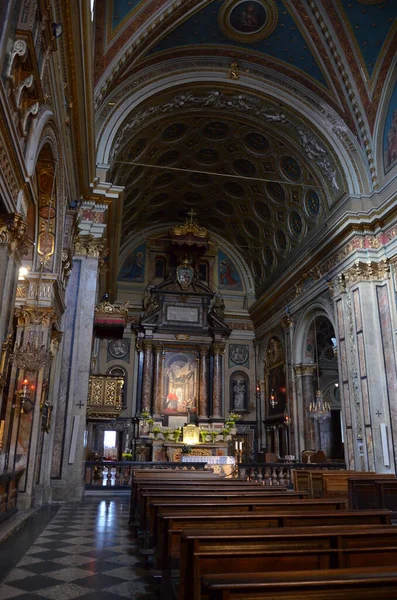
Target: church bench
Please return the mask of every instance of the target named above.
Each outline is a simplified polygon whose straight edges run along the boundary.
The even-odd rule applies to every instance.
[[[225,501],[221,504],[218,502],[203,502],[194,498],[183,501],[178,500],[172,501],[159,500],[150,503],[148,509],[147,520],[145,524],[145,531],[152,536],[155,544],[157,532],[157,521],[164,512],[168,514],[191,515],[197,514],[201,515],[208,514],[214,515],[218,514],[232,514],[253,512],[263,514],[269,514],[269,512],[277,512],[281,509],[287,508],[301,512],[310,512],[334,510],[346,510],[346,500],[313,499],[302,501],[298,498],[292,498],[288,499],[282,498],[268,498],[254,502],[248,502],[232,500]]]
[[[397,567],[387,567],[365,568],[313,571],[280,573],[268,573],[216,575],[209,575],[203,578],[203,586],[207,593],[209,600],[331,600],[370,600],[376,597],[386,600],[395,600],[397,593]]]
[[[397,565],[397,541],[394,528],[387,526],[378,527],[368,526],[351,527],[340,526],[338,527],[316,527],[309,531],[302,532],[293,527],[279,530],[241,530],[237,532],[183,531],[181,539],[179,569],[179,600],[201,600],[200,582],[202,575],[216,574],[290,571],[329,569],[337,569],[351,567]]]
[[[334,471],[328,470],[295,470],[293,474],[294,489],[298,491],[307,491],[310,497],[348,497],[348,478],[363,479],[374,479],[381,480],[395,478],[395,476],[388,474],[381,474],[373,472],[360,472],[349,470],[338,470]]]
[[[158,492],[142,492],[139,499],[138,506],[138,511],[141,527],[145,527],[146,517],[148,513],[148,508],[151,502],[162,499],[169,499],[180,500],[193,497],[202,499],[202,500],[222,502],[233,499],[248,502],[253,502],[268,497],[265,489],[260,487],[258,491],[250,490],[223,490],[202,491],[198,489],[193,492],[180,489],[174,491]]]
[[[168,568],[178,560],[179,556],[181,535],[184,530],[198,529],[214,531],[262,528],[280,528],[291,527],[310,528],[323,525],[333,526],[350,525],[391,525],[391,511],[380,510],[344,511],[327,511],[310,514],[293,510],[280,508],[278,512],[265,514],[255,513],[238,513],[231,515],[220,514],[214,515],[182,515],[164,512],[159,517],[157,524],[157,534],[155,552],[158,567],[162,569]]]
[[[391,510],[395,514],[397,514],[397,479],[393,476],[389,479],[370,479],[353,477],[348,479],[348,490],[349,506],[354,509],[365,508],[383,508]]]

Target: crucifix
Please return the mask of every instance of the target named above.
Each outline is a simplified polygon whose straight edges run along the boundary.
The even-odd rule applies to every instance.
[[[379,411],[379,408],[378,411],[376,413],[377,416],[380,417],[382,413]]]
[[[84,405],[85,404],[81,402],[81,401],[80,399],[79,403],[76,404],[77,407],[81,409]]]
[[[192,209],[190,209],[187,214],[190,218],[190,223],[193,223],[194,217],[198,216],[197,215],[197,213]]]

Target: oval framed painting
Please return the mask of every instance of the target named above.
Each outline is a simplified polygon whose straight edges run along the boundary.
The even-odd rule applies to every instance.
[[[278,12],[276,4],[273,0],[226,0],[219,12],[218,20],[219,26],[222,31],[228,38],[245,43],[253,43],[262,40],[271,34],[274,30],[277,24],[278,18]]]

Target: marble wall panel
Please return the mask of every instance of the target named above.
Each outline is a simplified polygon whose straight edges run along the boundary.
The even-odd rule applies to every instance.
[[[362,316],[360,298],[359,290],[355,289],[353,292],[353,301],[355,317],[356,329],[357,332],[362,331]]]
[[[361,380],[361,389],[363,406],[364,418],[364,424],[367,426],[371,424],[371,419],[369,403],[368,384],[368,382],[366,378],[365,378]]]
[[[340,353],[340,361],[342,372],[342,379],[344,382],[348,381],[347,359],[346,352],[346,346],[345,341],[340,341],[339,347]]]
[[[373,442],[372,429],[371,427],[366,427],[366,433],[365,431],[366,438],[366,442],[368,461],[368,468],[371,472],[376,470],[374,454]]]
[[[359,362],[360,378],[366,377],[367,374],[366,363],[365,345],[364,340],[363,334],[362,332],[357,335],[358,354]]]
[[[343,399],[345,411],[345,415],[346,427],[350,427],[352,426],[352,422],[350,404],[350,390],[349,385],[346,381],[343,386]]]
[[[338,332],[339,340],[344,339],[345,337],[344,327],[343,310],[343,305],[342,300],[338,300],[336,303],[336,308],[338,327]]]
[[[353,433],[351,428],[349,428],[346,433],[347,453],[348,458],[347,461],[347,468],[351,470],[355,469],[354,450],[353,437]]]
[[[389,301],[387,284],[376,286],[379,317],[381,329],[381,335],[387,385],[385,390],[387,394],[392,424],[394,449],[395,455],[397,450],[396,444],[397,426],[397,384],[396,361],[393,344],[392,333],[392,326]]]

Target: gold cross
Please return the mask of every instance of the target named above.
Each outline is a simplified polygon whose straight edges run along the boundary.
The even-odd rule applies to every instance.
[[[189,218],[190,216],[190,222],[193,223],[194,217],[198,214],[192,209],[191,208],[187,214]]]

